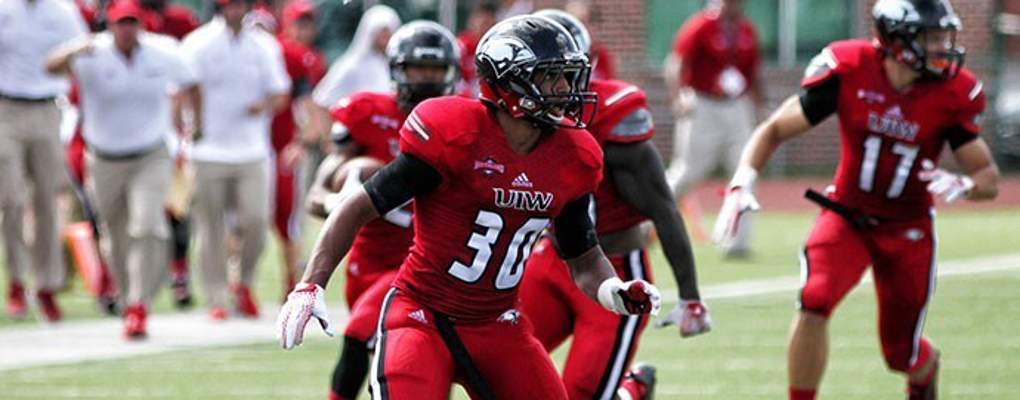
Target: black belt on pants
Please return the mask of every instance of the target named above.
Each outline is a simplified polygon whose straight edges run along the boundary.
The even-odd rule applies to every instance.
[[[483,400],[495,400],[496,398],[477,368],[464,345],[456,333],[452,325],[449,321],[449,317],[433,310],[435,325],[439,333],[468,386],[470,386],[478,397]]]
[[[51,102],[55,100],[55,96],[50,96],[39,98],[32,98],[5,94],[0,91],[0,99],[5,100],[16,102],[27,103],[44,103]]]
[[[807,189],[805,193],[805,198],[817,204],[823,208],[828,209],[836,213],[850,223],[856,229],[861,230],[870,228],[879,225],[881,221],[873,216],[847,208],[846,206],[833,200],[822,194],[812,189]]]
[[[161,149],[165,146],[164,142],[161,140],[156,145],[139,150],[126,153],[108,153],[97,149],[93,147],[89,147],[89,151],[97,157],[105,161],[123,162],[124,161],[132,161],[150,154],[154,151]]]

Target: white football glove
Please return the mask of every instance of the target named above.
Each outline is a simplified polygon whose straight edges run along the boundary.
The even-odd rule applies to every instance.
[[[657,316],[661,307],[661,296],[657,288],[649,282],[640,279],[624,282],[616,277],[603,281],[598,290],[598,299],[600,304],[608,310],[618,314],[625,315],[651,314]]]
[[[656,322],[656,328],[662,328],[676,324],[680,327],[680,336],[686,338],[709,332],[711,329],[711,318],[706,305],[700,301],[695,300],[689,301],[686,300],[675,306],[673,310],[664,318]]]
[[[712,232],[712,242],[721,247],[728,248],[730,244],[737,236],[741,218],[748,212],[755,212],[760,210],[760,206],[753,194],[753,185],[758,173],[750,166],[741,166],[737,170],[729,186],[721,208]]]
[[[288,295],[287,300],[281,309],[276,322],[277,330],[277,335],[283,348],[287,350],[294,348],[302,343],[305,328],[311,318],[315,317],[327,335],[332,336],[336,333],[329,321],[329,315],[324,298],[324,290],[320,285],[304,282],[297,285],[293,291]]]
[[[952,173],[940,168],[935,168],[934,163],[930,160],[926,159],[922,161],[922,170],[918,175],[920,180],[929,182],[926,188],[931,193],[942,198],[946,203],[950,203],[961,197],[966,197],[976,185],[971,178],[967,176]]]

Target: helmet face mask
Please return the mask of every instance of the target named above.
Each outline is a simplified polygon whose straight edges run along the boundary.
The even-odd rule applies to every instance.
[[[881,0],[875,4],[873,12],[878,40],[883,51],[889,56],[906,65],[926,78],[939,79],[950,79],[956,76],[962,67],[965,57],[965,49],[956,44],[956,36],[961,27],[960,20],[946,0]]]
[[[452,95],[458,78],[457,67],[443,62],[436,63],[419,61],[401,62],[391,68],[391,78],[396,88],[399,100],[410,108],[429,98]]]
[[[411,109],[425,99],[453,94],[459,77],[459,52],[452,34],[442,26],[430,21],[415,21],[405,25],[393,34],[387,46],[387,55],[390,65],[390,76],[396,90],[398,100],[403,108]]]
[[[509,113],[512,117],[528,119],[542,129],[566,128],[583,129],[589,125],[594,116],[593,106],[596,102],[596,95],[588,90],[590,67],[587,56],[580,51],[568,32],[560,25],[548,19],[534,16],[520,16],[502,22],[491,29],[480,42],[475,61],[481,81],[481,98]]]

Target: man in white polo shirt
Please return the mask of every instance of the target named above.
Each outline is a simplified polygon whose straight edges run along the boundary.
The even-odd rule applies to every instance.
[[[191,156],[196,169],[196,187],[194,217],[205,295],[210,307],[210,317],[216,321],[226,318],[227,286],[227,271],[224,216],[230,206],[236,211],[241,235],[239,275],[235,289],[238,311],[244,317],[257,317],[258,310],[250,291],[256,265],[263,248],[267,233],[269,209],[269,129],[271,116],[287,104],[290,83],[279,46],[274,38],[260,29],[245,27],[242,21],[253,5],[246,0],[217,0],[218,16],[187,36],[182,47],[183,53],[200,83],[203,121],[199,137],[195,138]]]
[[[0,211],[3,215],[2,235],[5,243],[9,287],[7,311],[13,319],[25,316],[24,271],[31,266],[34,274],[38,302],[44,319],[57,322],[62,316],[52,295],[63,283],[65,274],[57,219],[56,200],[58,189],[66,178],[61,145],[58,136],[60,114],[53,100],[69,90],[68,78],[48,75],[44,69],[48,53],[59,44],[85,34],[87,30],[84,21],[72,2],[61,0],[0,0]],[[32,205],[35,217],[35,230],[33,248],[30,254],[23,232],[23,219],[28,201],[28,194],[32,194]]]
[[[146,34],[141,30],[143,11],[133,0],[118,0],[107,9],[108,32],[69,44],[57,51],[50,57],[47,67],[51,73],[71,72],[78,81],[85,116],[83,136],[89,150],[86,157],[89,172],[87,186],[95,203],[105,239],[108,257],[122,306],[126,305],[124,335],[130,340],[142,339],[147,335],[145,322],[148,306],[166,275],[169,229],[163,206],[171,180],[172,163],[166,146],[166,134],[171,128],[171,94],[193,85],[194,79],[177,51],[177,41],[167,36]]]

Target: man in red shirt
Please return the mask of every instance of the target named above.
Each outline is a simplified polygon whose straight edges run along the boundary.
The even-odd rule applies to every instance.
[[[344,199],[328,219],[303,281],[289,297],[277,321],[282,346],[289,349],[302,342],[305,325],[314,317],[330,332],[322,287],[350,247],[360,226],[414,198],[415,242],[382,304],[372,376],[372,391],[382,399],[446,399],[452,382],[461,382],[478,398],[522,399],[540,398],[565,399],[566,392],[541,344],[531,334],[532,326],[527,316],[516,311],[518,290],[532,246],[549,223],[555,225],[558,242],[579,287],[591,299],[620,314],[656,313],[660,299],[656,288],[642,279],[622,283],[599,247],[588,211],[591,197],[601,177],[601,150],[584,128],[584,109],[595,97],[586,91],[590,65],[564,28],[544,18],[523,15],[495,25],[480,43],[475,62],[483,82],[481,100],[445,96],[420,103],[406,120],[400,136],[400,156]]]
[[[948,202],[960,198],[974,201],[991,199],[997,195],[998,170],[985,143],[979,136],[980,115],[986,106],[982,83],[962,67],[964,51],[954,43],[961,22],[946,0],[878,0],[873,9],[877,40],[850,40],[831,43],[807,66],[800,96],[790,97],[767,121],[758,127],[743,152],[740,165],[731,182],[717,226],[725,226],[717,240],[731,240],[739,228],[738,220],[758,207],[752,193],[755,179],[779,145],[815,126],[834,113],[839,117],[841,150],[833,188],[826,197],[817,194],[813,199],[823,206],[801,254],[802,286],[788,348],[790,399],[813,399],[825,369],[828,349],[828,318],[842,299],[859,281],[870,264],[875,283],[878,303],[879,334],[886,366],[907,376],[909,399],[936,399],[939,351],[921,334],[928,302],[935,288],[936,240],[934,225],[933,194]],[[936,169],[937,161],[947,143],[963,175]]]
[[[300,0],[288,4],[282,12],[283,20],[282,28],[276,37],[280,45],[288,74],[293,82],[288,104],[273,117],[271,128],[271,141],[275,158],[275,171],[274,188],[271,192],[273,208],[273,225],[282,243],[282,263],[284,297],[295,284],[299,274],[301,184],[299,167],[304,154],[304,143],[298,132],[295,110],[307,110],[311,90],[325,72],[321,56],[310,45],[316,35],[315,8],[310,2]],[[276,25],[276,21],[269,11],[258,14],[250,12],[249,17],[256,15],[265,20],[260,25]],[[271,30],[275,26],[263,26]]]
[[[674,139],[673,159],[667,171],[667,179],[678,199],[723,162],[731,173],[736,167],[740,151],[750,134],[755,122],[755,103],[761,104],[763,98],[758,79],[760,58],[755,28],[741,13],[742,0],[712,0],[703,11],[691,17],[677,34],[673,50],[667,57],[664,72],[677,120]],[[748,247],[750,219],[745,219],[744,235],[721,249],[726,255],[738,257],[746,254]]]

